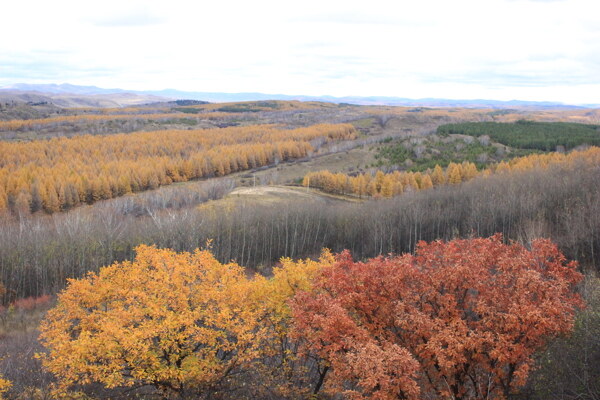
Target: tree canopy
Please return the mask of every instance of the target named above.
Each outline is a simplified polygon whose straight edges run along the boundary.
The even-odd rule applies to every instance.
[[[182,252],[141,245],[134,260],[108,266],[82,279],[71,281],[41,325],[41,339],[49,351],[41,356],[44,366],[59,378],[58,392],[64,393],[86,384],[99,383],[108,388],[134,388],[150,385],[165,397],[190,398],[220,398],[237,392],[241,398],[304,398],[321,393],[323,388],[352,398],[393,399],[445,398],[464,399],[505,398],[516,388],[524,384],[533,363],[532,355],[545,347],[549,339],[572,330],[575,310],[583,304],[574,287],[581,279],[576,262],[569,262],[549,240],[535,240],[529,249],[517,243],[505,244],[499,234],[490,238],[419,243],[415,254],[374,258],[364,262],[354,262],[348,250],[335,256],[326,251],[318,261],[284,259],[269,278],[261,276],[250,277],[237,263],[219,263],[209,250]]]
[[[177,393],[182,394],[204,392],[224,379],[238,366],[256,358],[257,346],[256,337],[259,333],[257,310],[244,306],[252,287],[238,264],[221,264],[207,250],[190,253],[180,253],[140,245],[135,261],[119,263],[104,268],[97,274],[90,274],[84,279],[71,281],[69,287],[59,295],[58,303],[41,326],[41,339],[51,351],[43,360],[45,367],[59,377],[63,386],[100,382],[107,387],[153,385],[165,393]]]
[[[295,332],[297,337],[306,339],[305,350],[317,353],[331,370],[326,382],[331,390],[344,391],[351,398],[396,399],[443,398],[465,399],[504,398],[515,388],[523,385],[533,362],[532,355],[543,347],[549,339],[572,329],[575,309],[582,304],[573,287],[581,278],[574,262],[567,262],[556,246],[546,240],[535,241],[529,250],[517,243],[507,244],[498,235],[487,239],[454,240],[449,242],[420,243],[415,255],[408,254],[388,258],[380,257],[364,262],[354,262],[348,252],[342,253],[332,267],[323,269],[312,292],[300,293],[293,301]]]

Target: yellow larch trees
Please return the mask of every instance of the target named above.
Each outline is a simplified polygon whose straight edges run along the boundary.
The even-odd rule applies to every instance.
[[[452,163],[450,163],[447,169],[446,174],[447,175],[446,180],[448,184],[458,184],[462,182],[462,168],[460,164]]]
[[[567,168],[577,168],[579,164],[600,165],[600,147],[591,147],[585,150],[572,152],[566,155],[560,153],[538,154],[515,158],[508,162],[504,161],[478,172],[476,165],[470,162],[450,163],[445,170],[440,165],[423,172],[402,172],[396,171],[386,174],[379,170],[373,175],[369,173],[352,176],[347,176],[341,173],[333,174],[328,171],[311,172],[305,176],[303,183],[306,187],[309,181],[311,186],[328,192],[349,193],[362,197],[366,195],[372,197],[389,197],[398,195],[404,192],[423,190],[447,184],[455,185],[472,180],[479,176],[485,177],[495,174],[513,173],[538,168],[547,168],[551,166],[559,166]],[[339,190],[335,182],[344,181],[345,178],[350,183],[344,191]]]
[[[420,189],[429,189],[433,187],[433,183],[431,178],[430,175],[425,175],[422,179],[421,185]]]
[[[505,173],[509,173],[511,170],[510,165],[507,163],[503,161],[498,164],[497,165],[494,171],[495,173],[500,174]]]
[[[446,179],[443,170],[440,166],[441,165],[436,165],[431,175],[431,179],[434,186],[437,186],[442,185],[446,183]]]
[[[0,212],[6,211],[8,207],[8,203],[6,194],[5,190],[1,185],[0,187]]]
[[[67,209],[84,202],[89,203],[147,189],[152,189],[175,182],[225,175],[242,170],[307,156],[313,149],[311,141],[318,138],[325,142],[355,138],[356,133],[351,124],[320,124],[303,128],[287,129],[271,125],[261,125],[215,129],[185,130],[173,130],[99,136],[88,135],[27,142],[0,142],[0,206],[3,202],[12,205],[21,192],[41,197],[42,208],[49,213]],[[37,206],[32,206],[31,211],[37,211]]]

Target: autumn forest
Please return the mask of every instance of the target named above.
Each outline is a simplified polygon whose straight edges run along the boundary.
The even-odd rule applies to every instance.
[[[600,113],[598,109],[517,107],[512,109],[354,105],[309,101],[262,101],[223,103],[183,100],[114,108],[58,106],[28,102],[0,102],[0,399],[312,399],[435,400],[440,399],[591,400],[600,397]]]

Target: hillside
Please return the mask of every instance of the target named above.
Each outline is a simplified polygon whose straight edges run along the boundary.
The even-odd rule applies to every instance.
[[[42,97],[26,97],[30,104],[0,103],[0,272],[0,348],[6,356],[0,360],[1,375],[13,383],[8,396],[21,400],[21,393],[38,393],[51,399],[50,388],[65,372],[60,363],[49,372],[29,355],[43,350],[57,335],[48,332],[41,343],[36,333],[47,310],[55,305],[57,293],[83,287],[100,274],[108,279],[85,287],[109,290],[110,275],[103,271],[124,271],[162,261],[142,274],[125,273],[107,293],[128,293],[114,304],[132,318],[123,340],[129,340],[131,329],[141,326],[129,301],[131,290],[157,290],[152,298],[181,297],[176,304],[191,304],[186,297],[206,275],[180,287],[163,281],[179,275],[171,265],[193,274],[210,265],[228,276],[228,284],[207,284],[200,295],[234,285],[229,293],[207,302],[212,308],[240,300],[222,314],[225,330],[241,311],[252,313],[272,307],[284,311],[297,286],[316,283],[303,274],[314,270],[324,246],[357,271],[379,271],[371,278],[390,281],[382,256],[395,261],[419,251],[426,241],[437,247],[445,239],[453,252],[460,243],[500,243],[498,232],[513,249],[530,249],[538,238],[550,238],[565,256],[589,272],[583,286],[591,305],[599,290],[593,278],[600,253],[600,196],[598,192],[598,148],[590,147],[580,152],[552,153],[553,148],[528,149],[478,128],[482,121],[509,132],[523,119],[560,133],[567,122],[580,133],[573,147],[583,147],[599,120],[600,110],[574,109],[551,110],[399,107],[270,100],[224,103],[165,101],[130,107],[60,107]],[[289,326],[289,315],[265,324],[263,314],[251,335],[265,332],[265,326],[278,328],[278,335],[260,339],[264,350],[284,339],[284,356],[253,352],[252,364],[234,365],[235,379],[226,382],[224,399],[249,398],[276,400],[307,389],[296,379],[319,382],[299,360],[291,382],[288,374],[269,365],[277,357],[297,356],[295,339],[284,335]],[[561,379],[572,382],[574,369],[596,373],[596,366],[575,367],[581,354],[596,354],[587,335],[594,331],[575,328],[574,344],[553,340],[543,355],[550,360],[531,373],[525,390],[545,399],[539,383],[554,377],[553,360],[570,351],[568,370],[561,372]],[[160,389],[117,387],[96,383],[79,387],[87,397],[124,398],[159,394]],[[589,311],[577,311],[574,317],[592,322],[596,304]],[[97,302],[79,309],[97,318],[110,312],[95,313]],[[96,342],[101,356],[98,366],[106,362],[103,342]],[[115,321],[129,321],[114,315],[107,326],[114,333]],[[363,296],[366,285],[358,281],[356,296]],[[464,132],[445,132],[450,125],[464,127]],[[361,276],[358,272],[339,282],[344,285]],[[264,395],[265,382],[280,385]],[[154,303],[143,315],[162,309]],[[494,265],[490,283],[499,277]],[[539,132],[534,129],[522,133],[533,137]],[[80,294],[69,297],[75,301],[86,299]],[[190,269],[195,256],[202,262]],[[162,321],[157,336],[166,331]],[[110,353],[117,361],[122,351]],[[80,95],[87,99],[104,94]],[[171,313],[174,302],[163,309]],[[292,275],[281,275],[285,266]],[[472,261],[472,251],[463,255]],[[276,278],[283,286],[273,287]]]
[[[84,108],[88,107],[101,108],[115,108],[132,106],[164,101],[170,98],[151,94],[132,93],[124,92],[115,92],[95,94],[84,93],[62,92],[57,93],[40,90],[26,90],[0,89],[0,103],[8,104],[33,105],[38,105],[41,103],[46,103],[65,108]]]
[[[296,95],[252,92],[240,93],[207,92],[185,91],[174,89],[135,91],[124,89],[108,89],[91,86],[83,86],[68,84],[34,84],[18,83],[5,88],[26,91],[53,94],[88,95],[129,93],[141,96],[156,96],[166,98],[203,100],[213,102],[235,102],[269,100],[284,100],[315,101],[337,103],[346,103],[358,105],[381,105],[419,107],[454,107],[503,109],[510,108],[539,109],[569,109],[598,107],[598,105],[575,106],[556,102],[526,101],[515,100],[503,101],[484,99],[455,99],[433,98],[412,99],[403,97],[383,96],[347,96],[339,97],[323,95],[315,96],[300,94]]]

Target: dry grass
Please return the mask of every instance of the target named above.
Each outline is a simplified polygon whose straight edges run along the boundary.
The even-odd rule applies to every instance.
[[[213,210],[221,210],[233,209],[239,206],[254,205],[270,206],[274,204],[300,202],[327,204],[349,202],[358,202],[363,201],[356,198],[326,193],[316,189],[311,189],[298,186],[285,186],[275,185],[271,186],[263,185],[248,187],[238,187],[222,199],[210,201],[202,204],[198,208],[208,211]]]

